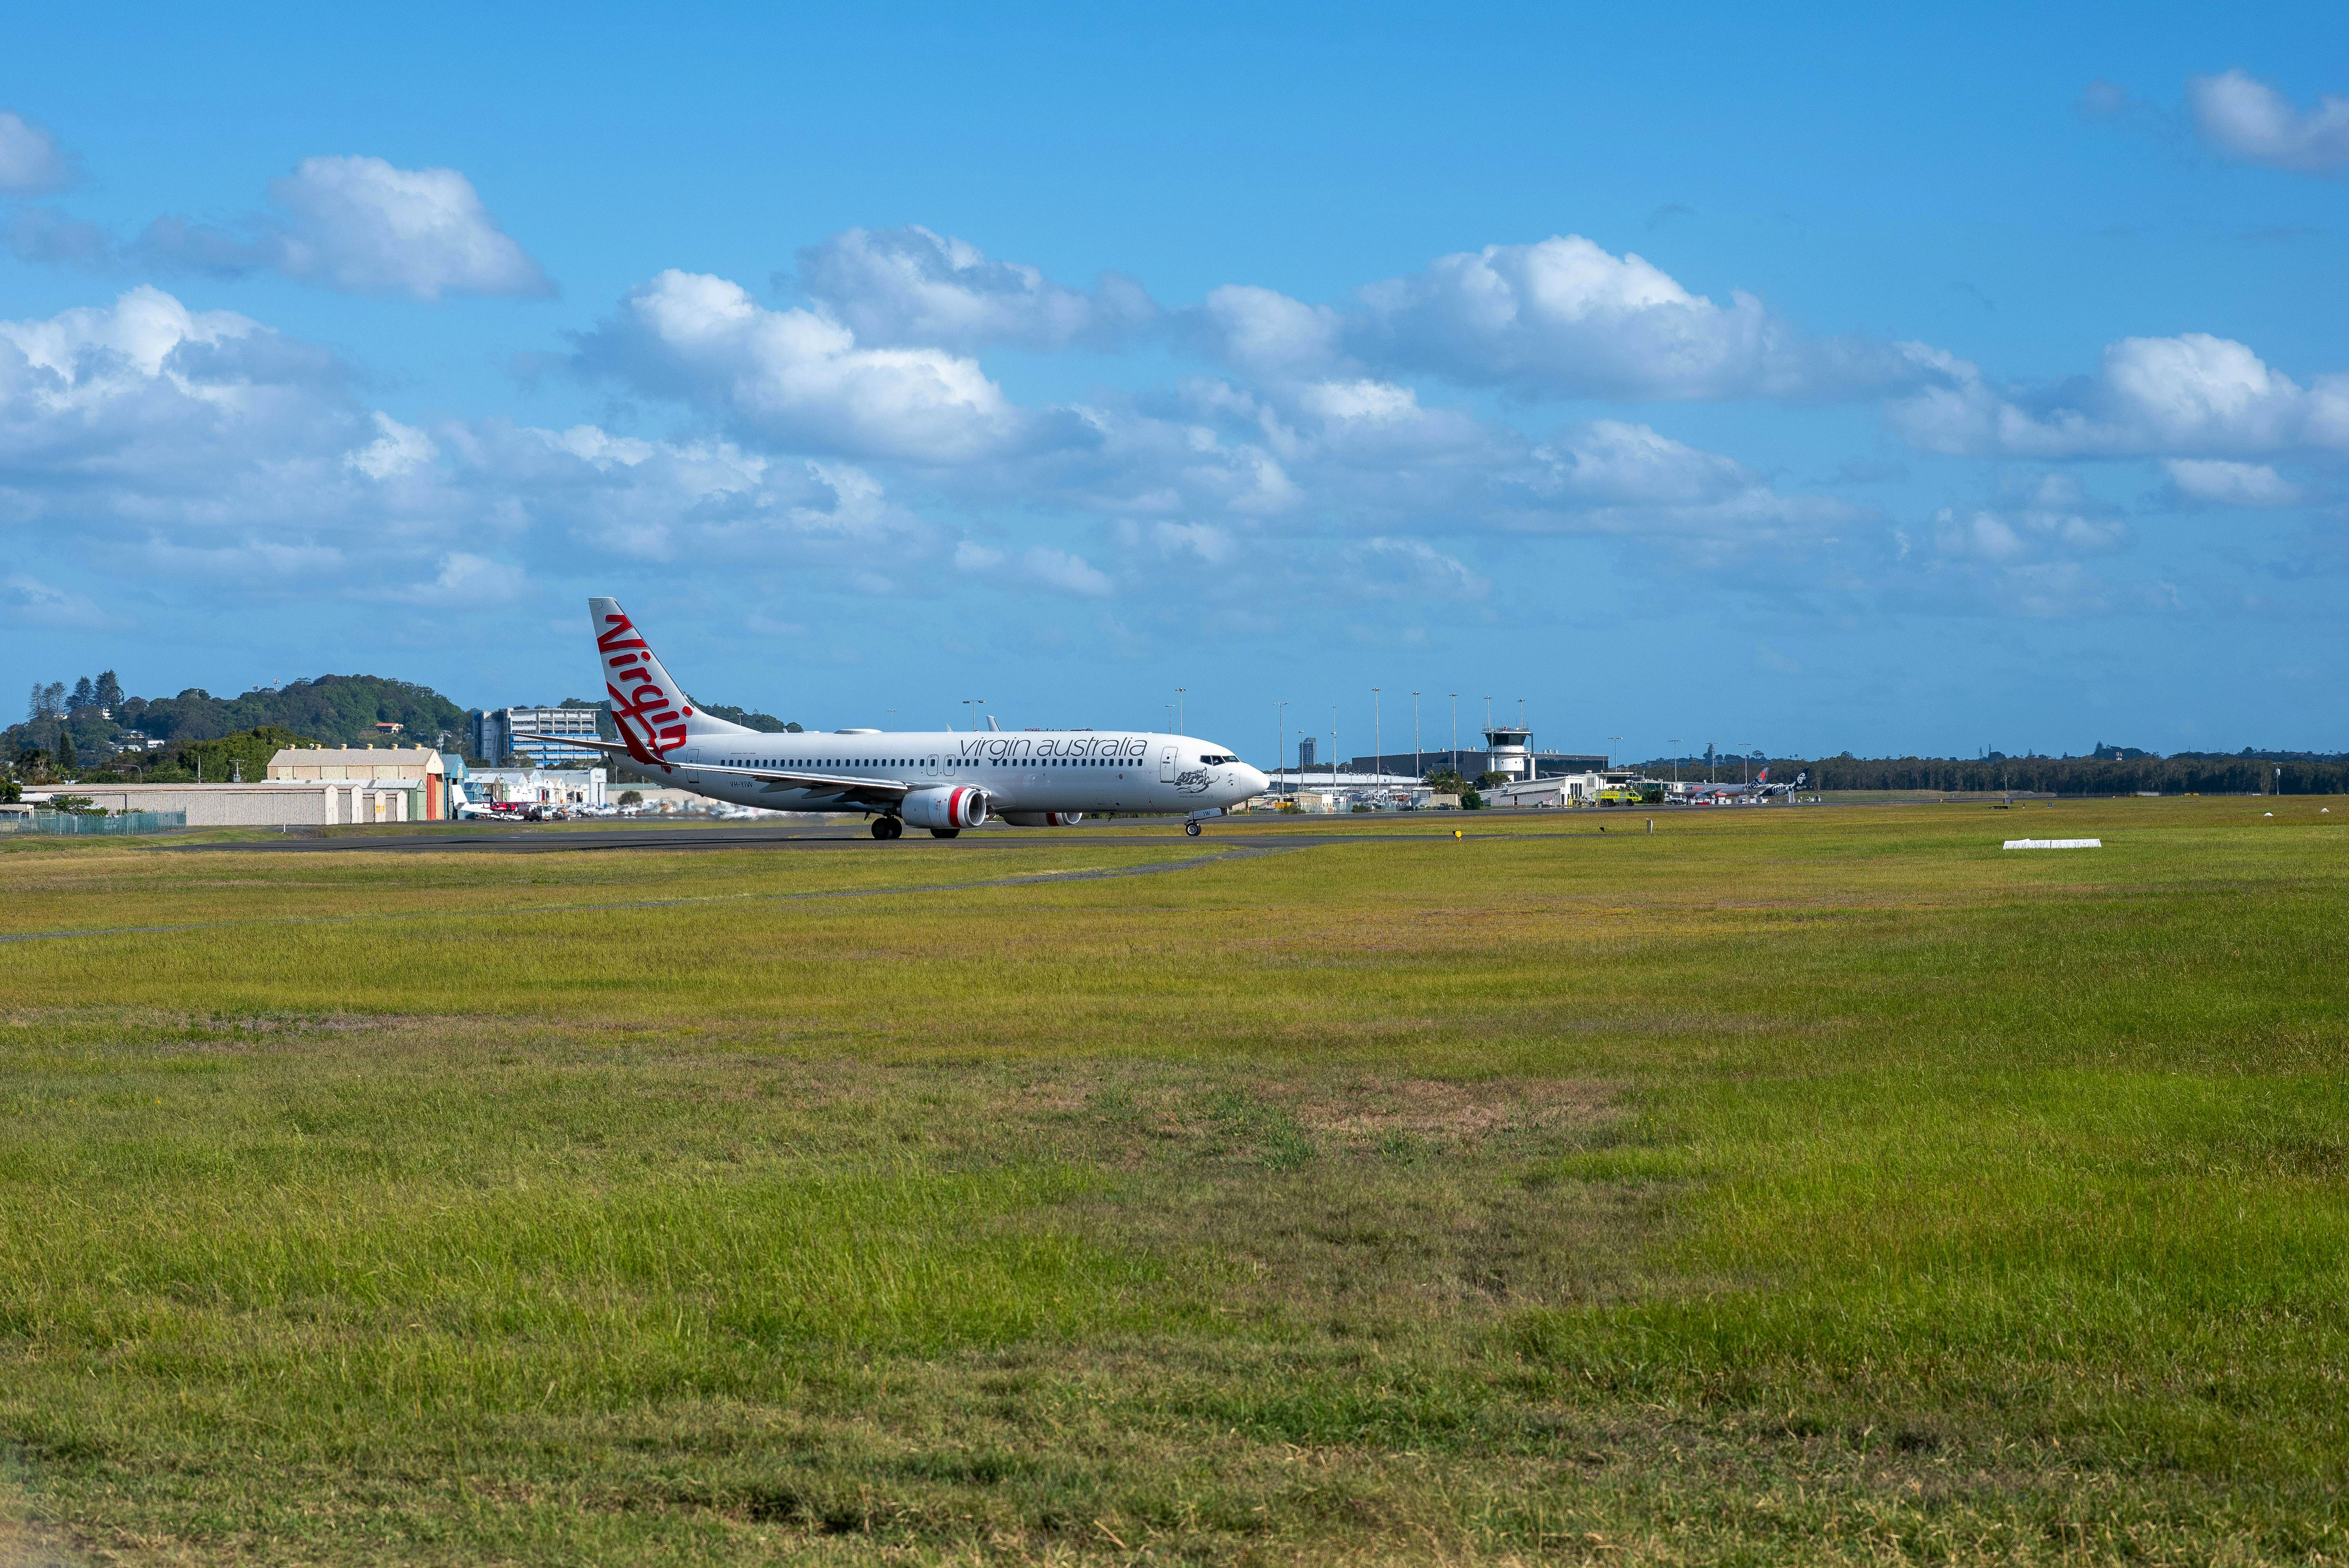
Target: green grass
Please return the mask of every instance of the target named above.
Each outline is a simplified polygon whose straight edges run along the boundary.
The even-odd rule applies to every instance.
[[[2349,1555],[2349,1326],[2348,826],[2302,800],[2034,803],[2032,836],[2104,836],[2103,851],[2002,853],[2011,815],[1969,805],[1665,815],[1654,838],[1578,818],[1376,823],[1373,845],[1280,824],[1300,849],[1120,876],[1216,851],[1216,838],[1121,847],[1060,833],[981,854],[761,851],[515,856],[175,853],[78,842],[10,855],[0,934],[184,923],[190,929],[0,944],[0,1427],[14,1510],[86,1560],[169,1563],[2320,1561]]]

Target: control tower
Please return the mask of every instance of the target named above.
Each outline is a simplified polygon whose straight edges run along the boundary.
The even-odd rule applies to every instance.
[[[1487,744],[1487,769],[1506,774],[1512,781],[1531,780],[1535,776],[1535,763],[1529,747],[1531,731],[1526,727],[1504,725],[1486,728],[1484,732]]]

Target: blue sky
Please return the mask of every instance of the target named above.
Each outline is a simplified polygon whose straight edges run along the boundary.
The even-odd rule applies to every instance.
[[[2333,10],[2105,7],[1904,13],[1350,6],[1282,10],[1007,7],[405,10],[388,15],[58,7],[13,23],[0,94],[0,657],[23,685],[113,668],[145,695],[355,670],[424,680],[470,706],[594,695],[581,600],[617,593],[696,693],[823,725],[956,723],[977,696],[1010,725],[1158,724],[1181,686],[1187,727],[1268,760],[1276,710],[1367,751],[1377,686],[1392,748],[1420,689],[1425,730],[1520,699],[1544,744],[1640,756],[1750,743],[1781,753],[2344,746],[2349,334],[2341,305],[2349,81]]]

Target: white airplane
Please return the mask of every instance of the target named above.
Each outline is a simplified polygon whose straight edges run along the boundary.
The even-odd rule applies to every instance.
[[[1267,790],[1267,777],[1222,747],[1190,738],[1146,732],[1074,730],[894,732],[858,727],[826,733],[771,733],[754,730],[698,712],[615,599],[590,598],[591,624],[619,741],[565,741],[626,756],[640,769],[712,799],[773,810],[814,811],[866,810],[875,839],[896,840],[908,823],[947,840],[994,817],[1014,826],[1071,826],[1089,811],[1182,814],[1189,835],[1200,833],[1200,820]]]

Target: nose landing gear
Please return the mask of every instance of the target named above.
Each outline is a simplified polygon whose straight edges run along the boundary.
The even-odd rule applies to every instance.
[[[874,819],[871,825],[872,835],[875,840],[889,841],[900,838],[903,832],[903,822],[895,817],[882,816]]]

